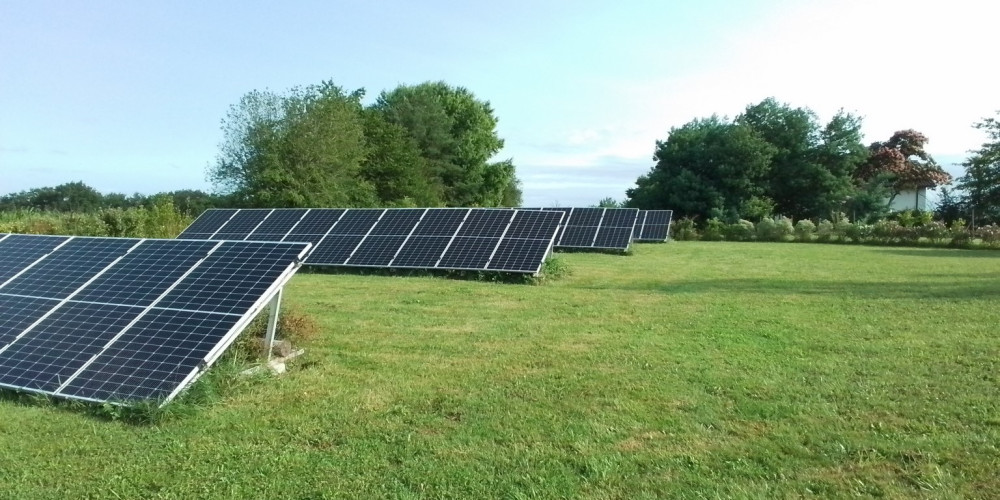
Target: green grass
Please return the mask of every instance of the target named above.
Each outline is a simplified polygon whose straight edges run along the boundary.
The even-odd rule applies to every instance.
[[[288,305],[315,316],[322,333],[306,343],[307,354],[281,378],[257,378],[227,387],[214,402],[148,426],[100,418],[78,408],[15,397],[0,400],[0,498],[175,498],[279,496],[283,498],[362,497],[588,497],[592,498],[862,496],[949,498],[994,496],[1000,488],[1000,252],[752,243],[675,243],[637,246],[632,256],[576,253],[559,256],[570,275],[536,286],[423,277],[299,274],[285,292]]]

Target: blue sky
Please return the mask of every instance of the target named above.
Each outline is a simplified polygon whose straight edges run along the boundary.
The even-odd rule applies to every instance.
[[[930,136],[929,151],[948,168],[985,139],[970,125],[1000,108],[994,72],[994,22],[1000,9],[985,1],[953,0],[947,2],[750,0],[746,1],[639,1],[377,2],[348,0],[339,2],[2,2],[0,12],[0,193],[80,180],[103,191],[148,193],[185,188],[209,189],[204,170],[214,161],[226,110],[252,88],[280,90],[330,79],[347,89],[366,88],[369,99],[399,84],[438,80],[466,87],[494,106],[506,146],[500,158],[513,157],[524,184],[525,205],[590,205],[607,196],[622,199],[637,176],[649,170],[655,139],[664,139],[670,127],[714,113],[730,116],[770,95],[793,105],[811,107],[825,120],[842,107],[864,117],[866,141],[885,140],[896,129],[914,128]]]

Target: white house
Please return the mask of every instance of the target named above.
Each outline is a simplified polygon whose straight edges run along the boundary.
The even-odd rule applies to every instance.
[[[890,209],[893,211],[916,210],[923,211],[927,209],[926,202],[927,187],[921,187],[916,189],[901,190],[893,199],[890,204]]]

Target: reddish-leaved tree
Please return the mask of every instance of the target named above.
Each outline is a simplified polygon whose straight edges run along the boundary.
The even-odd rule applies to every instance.
[[[889,174],[893,180],[893,188],[895,192],[923,187],[934,187],[951,182],[952,176],[944,171],[924,149],[924,145],[929,141],[925,135],[912,129],[896,131],[887,142],[875,142],[869,148],[869,159],[859,167],[856,176],[861,179],[867,180],[882,174]]]

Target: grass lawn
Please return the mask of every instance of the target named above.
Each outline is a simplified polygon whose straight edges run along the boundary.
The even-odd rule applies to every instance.
[[[591,498],[857,496],[954,498],[994,496],[1000,487],[1000,252],[793,244],[680,242],[637,246],[632,256],[576,253],[559,255],[572,274],[539,287],[423,277],[299,274],[286,289],[285,304],[315,317],[323,332],[303,346],[308,351],[285,376],[251,379],[228,389],[213,404],[148,427],[93,417],[89,412],[4,395],[0,402],[0,498],[280,497],[285,498],[362,497],[587,497]]]

